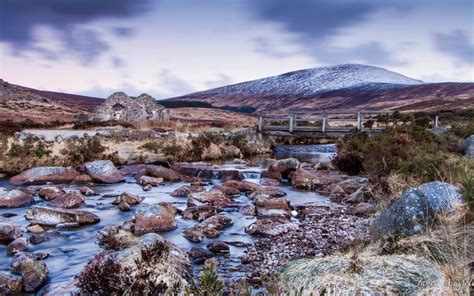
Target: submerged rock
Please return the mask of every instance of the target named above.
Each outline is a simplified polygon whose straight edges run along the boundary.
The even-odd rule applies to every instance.
[[[250,192],[260,190],[262,187],[260,185],[253,183],[244,181],[228,180],[230,181],[226,181],[221,185],[228,187],[234,188],[240,191],[241,192]]]
[[[0,222],[0,243],[9,243],[13,241],[22,236],[22,232],[20,226],[12,223],[6,222]]]
[[[262,217],[282,217],[291,218],[291,212],[288,200],[281,198],[272,198],[270,199],[257,199],[255,202],[256,206],[256,210],[257,216]]]
[[[143,186],[147,185],[156,186],[157,186],[163,183],[164,181],[164,179],[163,178],[159,178],[147,176],[142,176],[138,179],[138,183]]]
[[[228,186],[216,185],[211,188],[210,192],[222,192],[227,195],[232,196],[240,195],[240,190],[236,188],[230,187]]]
[[[72,191],[57,197],[53,200],[49,202],[49,206],[67,209],[77,208],[81,206],[84,202],[85,198],[80,192]]]
[[[151,294],[155,295],[180,293],[193,285],[191,262],[187,254],[175,245],[154,233],[147,233],[126,248],[116,251],[103,251],[90,260],[78,277],[77,284],[84,292],[101,295],[122,294],[125,290],[132,294]]]
[[[184,179],[182,175],[171,169],[158,165],[147,165],[145,168],[140,171],[136,177],[137,181],[138,179],[139,181],[141,176],[148,176],[158,178],[162,178],[164,181],[173,182],[183,181]]]
[[[124,178],[118,169],[114,165],[111,160],[99,160],[97,161],[89,162],[84,164],[84,167],[88,175],[95,181],[103,183],[116,183],[124,181]]]
[[[159,232],[168,231],[176,228],[177,226],[175,217],[175,213],[168,208],[161,205],[155,204],[153,205],[143,204],[136,210],[134,220],[135,218],[134,232],[136,235],[140,235],[151,232]]]
[[[298,224],[289,220],[285,218],[279,217],[272,217],[268,218],[260,219],[245,228],[245,232],[251,235],[256,236],[277,236],[290,230],[298,229]]]
[[[76,170],[71,167],[37,167],[28,170],[22,173],[11,178],[10,182],[16,185],[35,183],[58,182],[71,182],[79,176],[79,174]]]
[[[82,194],[86,196],[92,196],[97,194],[94,191],[94,190],[87,186],[81,186],[83,187],[79,187],[81,188],[79,189]]]
[[[77,225],[92,224],[98,223],[101,219],[96,215],[87,211],[81,210],[66,209],[49,207],[45,206],[34,206],[27,210],[25,217],[29,222],[33,224],[37,224],[47,226],[55,226],[59,224],[72,223],[76,223]]]
[[[443,212],[450,212],[455,205],[461,201],[461,196],[458,191],[458,188],[450,184],[438,181],[423,184],[417,188],[412,188],[407,190],[402,194],[401,198],[396,201],[378,217],[376,219],[373,224],[372,233],[375,239],[379,239],[387,235],[392,235],[396,233],[404,235],[411,235],[420,232],[424,227],[432,225],[434,215]]]
[[[206,249],[197,247],[193,247],[189,252],[189,255],[192,260],[194,264],[203,264],[205,260],[213,257],[213,253],[209,251]]]
[[[14,208],[29,205],[35,202],[33,196],[22,191],[18,190],[7,190],[3,188],[0,188],[0,208]]]
[[[187,202],[188,206],[192,207],[193,206],[197,206],[205,204],[214,206],[222,208],[233,206],[236,204],[234,200],[227,195],[221,192],[202,192],[198,193],[192,193],[188,198]]]
[[[208,250],[212,252],[217,254],[230,253],[230,248],[228,244],[222,241],[216,241],[210,243],[206,246]]]
[[[17,274],[22,276],[23,286],[23,290],[27,292],[34,292],[46,282],[48,275],[48,269],[45,263],[41,260],[37,260],[34,255],[27,253],[17,253],[13,258],[10,266],[10,270],[13,274]]]

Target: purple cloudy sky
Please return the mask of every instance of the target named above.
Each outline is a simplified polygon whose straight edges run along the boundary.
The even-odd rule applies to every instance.
[[[260,78],[299,69],[346,63],[362,63],[384,67],[411,77],[430,82],[447,81],[474,81],[474,2],[461,0],[440,1],[436,0],[406,1],[363,0],[359,1],[335,0],[118,0],[0,0],[0,77],[7,81],[36,88],[105,97],[114,91],[123,90],[132,95],[147,92],[158,98],[165,98],[237,82]]]

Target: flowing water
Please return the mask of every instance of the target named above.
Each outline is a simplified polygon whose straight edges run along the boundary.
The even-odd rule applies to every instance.
[[[48,284],[54,285],[70,281],[80,272],[88,261],[101,250],[95,242],[97,232],[106,225],[115,224],[120,224],[133,217],[133,207],[131,212],[122,212],[110,203],[124,191],[144,197],[143,203],[154,204],[161,202],[168,202],[183,210],[186,208],[186,198],[178,198],[170,196],[171,192],[178,187],[189,184],[180,182],[153,187],[151,191],[146,192],[136,183],[135,179],[128,177],[124,183],[98,185],[93,188],[97,195],[86,198],[85,209],[99,216],[102,220],[98,224],[72,229],[64,229],[58,230],[52,229],[48,231],[49,240],[36,245],[30,244],[28,248],[28,252],[46,252],[50,254],[46,261],[49,271]],[[220,238],[212,239],[206,238],[200,243],[192,243],[182,236],[183,230],[197,223],[196,221],[183,219],[177,214],[177,229],[160,234],[184,250],[188,251],[193,247],[200,247],[205,248],[207,244],[215,240],[219,240],[231,243],[230,254],[218,258],[220,276],[226,279],[240,277],[244,274],[240,269],[240,258],[246,250],[245,245],[253,242],[257,239],[244,233],[244,228],[254,222],[257,218],[243,215],[238,212],[239,208],[252,202],[244,195],[235,198],[238,204],[235,208],[226,209],[225,215],[233,219],[233,225],[222,230]],[[289,200],[292,206],[311,203],[322,204],[330,204],[328,198],[313,192],[299,191],[288,185],[276,186],[288,194],[285,198]],[[246,167],[230,163],[225,163],[218,166],[218,169],[238,169],[246,181],[260,183],[260,172],[266,168],[262,166]],[[21,225],[23,230],[29,223],[24,217],[27,207],[9,209],[0,209],[0,221],[6,221]],[[6,246],[0,244],[0,271],[8,271],[11,259],[6,253]],[[320,159],[325,156],[317,156],[312,147],[308,150],[302,150],[305,158],[310,150],[313,159]],[[79,190],[78,185],[67,185],[64,189],[69,192]],[[10,188],[15,187],[6,180],[0,180],[0,186]],[[38,198],[36,202],[37,206],[48,203]],[[200,266],[195,265],[193,271],[198,274]],[[221,180],[211,180],[211,184],[220,184]],[[205,189],[210,190],[213,185],[208,185]],[[299,156],[293,151],[290,156]],[[29,237],[29,233],[25,231],[24,236]]]

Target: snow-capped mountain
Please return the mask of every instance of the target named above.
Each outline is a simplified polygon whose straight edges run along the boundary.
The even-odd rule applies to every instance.
[[[209,92],[213,92],[217,91],[229,94],[236,94],[285,95],[289,94],[310,95],[327,91],[345,88],[357,87],[370,85],[375,88],[377,84],[404,85],[412,85],[421,84],[422,82],[382,68],[372,66],[356,64],[345,64],[341,65],[301,70],[287,73],[280,75],[232,85],[210,90]],[[380,87],[387,87],[386,85]]]
[[[217,107],[241,108],[257,111],[335,109],[380,109],[389,108],[394,109],[408,106],[416,103],[436,100],[441,101],[434,104],[450,108],[442,101],[449,98],[449,104],[457,104],[462,107],[464,103],[471,104],[474,99],[472,93],[474,87],[472,83],[450,83],[426,84],[421,81],[378,67],[356,64],[344,64],[333,66],[300,70],[283,74],[221,87],[169,99],[169,100],[192,101],[199,101],[209,103]],[[454,103],[453,99],[459,97],[461,101]]]

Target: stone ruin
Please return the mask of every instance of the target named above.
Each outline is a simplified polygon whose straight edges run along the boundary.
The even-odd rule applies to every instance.
[[[147,94],[142,94],[136,98],[133,98],[122,92],[116,92],[107,98],[103,104],[97,108],[94,118],[101,121],[114,120],[128,122],[132,123],[141,121],[152,120],[164,121],[169,120],[169,110],[157,102],[156,99]]]

